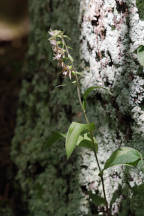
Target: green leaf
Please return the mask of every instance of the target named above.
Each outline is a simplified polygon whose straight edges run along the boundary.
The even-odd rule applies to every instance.
[[[72,122],[68,130],[66,137],[66,151],[67,157],[68,159],[71,155],[73,151],[77,145],[78,139],[80,135],[93,130],[95,129],[94,123],[86,124],[81,124],[76,122]]]
[[[143,172],[144,174],[144,161],[142,153],[141,156],[141,160],[139,160],[137,164],[137,168]]]
[[[93,86],[91,87],[90,87],[84,92],[83,97],[83,105],[85,109],[86,107],[86,100],[89,94],[96,89],[100,89],[101,88],[108,91],[109,93],[110,94],[111,94],[109,90],[106,88],[102,86]]]
[[[139,63],[144,67],[144,45],[143,47],[142,45],[138,47],[137,51],[137,55]]]
[[[97,206],[106,205],[106,200],[104,198],[97,194],[93,194],[92,192],[89,192],[89,197],[91,202]]]
[[[61,139],[65,139],[66,137],[66,135],[62,133],[58,132],[52,132],[52,134],[48,137],[46,141],[47,141],[47,146],[49,147],[56,142]]]
[[[90,87],[84,92],[83,97],[85,100],[86,100],[88,96],[91,92],[97,88],[97,86],[94,86]]]
[[[69,53],[68,57],[71,62],[73,62],[74,61],[71,55]]]
[[[82,75],[82,73],[81,72],[73,71],[72,70],[72,74],[75,75],[75,74]]]
[[[87,148],[90,150],[98,152],[98,145],[96,141],[95,137],[93,137],[94,143],[94,145],[90,137],[86,132],[83,136],[79,136],[79,138],[77,142],[77,146]]]
[[[71,40],[71,38],[66,35],[63,35],[63,37],[69,40]],[[68,46],[68,48],[69,48],[69,47]]]
[[[73,81],[72,84],[76,84],[76,81]]]
[[[113,152],[109,159],[106,162],[103,170],[104,170],[110,167],[118,165],[125,165],[132,166],[136,167],[139,161],[140,159],[141,161],[141,154],[136,150],[132,148],[128,147],[122,147]]]

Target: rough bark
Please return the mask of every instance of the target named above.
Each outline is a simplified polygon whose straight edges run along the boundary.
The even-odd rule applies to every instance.
[[[78,1],[58,0],[53,1],[49,0],[31,0],[29,3],[31,26],[31,31],[29,41],[29,49],[27,59],[27,66],[25,69],[25,77],[20,95],[17,123],[17,127],[15,132],[15,136],[13,140],[12,157],[19,169],[17,177],[21,183],[22,188],[24,192],[30,214],[42,216],[47,215],[51,216],[76,215],[81,215],[79,206],[81,194],[78,184],[77,175],[77,164],[73,165],[76,160],[76,155],[68,163],[67,161],[63,142],[54,145],[54,146],[49,149],[47,141],[48,137],[53,130],[59,130],[65,132],[72,119],[77,118],[77,111],[78,104],[75,99],[75,92],[71,84],[60,75],[60,71],[56,63],[53,62],[53,56],[50,45],[48,41],[48,31],[50,28],[55,29],[62,29],[71,39],[71,45],[73,48],[73,55],[78,62],[79,32],[77,22],[78,11],[79,5]],[[66,88],[60,87],[55,87],[62,84],[67,86]]]
[[[89,97],[88,114],[91,120],[95,122],[96,126],[96,136],[99,143],[99,157],[102,165],[115,148],[126,145],[134,147],[143,152],[143,145],[144,137],[143,133],[144,117],[143,104],[144,92],[143,87],[144,83],[143,74],[143,70],[138,63],[136,54],[134,52],[140,45],[144,44],[144,23],[139,16],[136,1],[106,0],[85,0],[81,2],[79,11],[79,1],[63,0],[45,0],[41,1],[37,0],[30,0],[31,31],[28,56],[27,61],[26,75],[20,96],[20,102],[18,114],[16,133],[13,143],[12,156],[19,169],[17,177],[21,183],[28,205],[30,215],[47,216],[73,216],[96,215],[97,206],[87,200],[89,191],[95,192],[101,195],[101,185],[94,157],[92,153],[86,151],[82,152],[78,155],[74,154],[71,160],[67,163],[63,143],[59,143],[49,149],[47,141],[50,131],[57,130],[65,131],[72,120],[78,121],[82,121],[79,112],[79,107],[75,97],[75,92],[70,82],[63,80],[56,65],[52,60],[52,55],[50,46],[48,43],[48,31],[50,27],[62,30],[72,38],[71,43],[76,64],[79,65],[78,57],[79,43],[79,25],[81,32],[80,38],[81,52],[81,66],[84,71],[84,78],[82,81],[82,91],[90,86],[97,85],[105,86],[111,90],[112,96],[102,90],[97,91]],[[142,204],[143,200],[142,196],[144,189],[142,182],[144,177],[135,170],[125,170],[120,168],[116,168],[105,173],[106,190],[109,201],[113,208],[113,214],[117,215],[143,215]],[[68,85],[66,87],[56,88],[60,84]]]
[[[111,97],[103,90],[97,90],[89,99],[88,113],[91,118],[96,124],[96,135],[99,142],[99,156],[102,166],[113,150],[121,146],[130,146],[140,150],[143,154],[144,150],[143,146],[144,140],[144,113],[143,109],[144,93],[144,82],[143,69],[140,65],[137,59],[136,50],[139,46],[144,44],[144,23],[138,13],[138,8],[141,15],[142,3],[140,1],[141,7],[137,7],[139,3],[134,0],[130,1],[115,0],[111,1],[107,0],[102,0],[88,1],[86,0],[81,2],[81,58],[84,71],[84,78],[82,82],[83,89],[92,86],[98,85],[106,87],[113,93]],[[118,212],[118,203],[121,199],[121,213],[118,215],[128,215],[132,214],[143,215],[142,202],[143,198],[135,192],[143,189],[143,175],[135,170],[130,170],[111,168],[105,175],[106,192],[110,203],[113,207],[113,212]],[[90,190],[90,185],[93,191],[101,190],[100,179],[96,179],[95,168],[94,164],[95,160],[94,155],[90,157],[83,153],[83,163],[85,166],[81,175],[81,182],[87,186],[87,190]],[[115,200],[117,204],[112,204]]]

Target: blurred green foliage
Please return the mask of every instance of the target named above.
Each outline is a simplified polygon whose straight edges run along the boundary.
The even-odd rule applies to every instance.
[[[80,215],[79,209],[81,193],[80,193],[77,179],[76,170],[78,170],[76,163],[73,167],[73,161],[76,161],[76,155],[74,155],[70,162],[67,162],[63,142],[56,143],[53,148],[49,148],[47,140],[51,131],[56,130],[64,131],[70,123],[72,119],[76,114],[79,106],[75,98],[75,92],[71,83],[63,78],[56,64],[52,61],[53,57],[50,45],[48,41],[48,31],[50,27],[64,30],[66,34],[72,38],[71,45],[73,48],[73,55],[78,62],[79,42],[78,37],[79,35],[77,22],[78,8],[78,4],[76,0],[73,1],[69,0],[41,0],[30,0],[30,7],[31,31],[29,39],[29,49],[27,58],[28,62],[25,68],[25,77],[20,95],[19,104],[19,108],[17,116],[17,126],[15,132],[15,136],[13,140],[11,155],[19,170],[18,173],[17,178],[20,182],[23,190],[25,199],[28,203],[29,213],[33,216],[37,215],[40,216],[62,216],[67,215],[71,216]],[[58,88],[56,86],[62,84],[66,84],[66,89],[62,87]]]
[[[77,156],[75,154],[67,163],[63,142],[56,143],[54,148],[49,148],[47,141],[51,131],[59,130],[64,132],[71,122],[77,115],[78,107],[78,103],[75,98],[75,92],[70,82],[66,80],[60,75],[60,71],[52,60],[53,56],[48,40],[48,32],[49,28],[62,30],[72,38],[71,43],[73,50],[72,54],[79,65],[79,35],[77,21],[77,16],[79,12],[77,0],[72,1],[70,0],[31,0],[29,3],[30,8],[29,12],[31,21],[31,31],[29,39],[29,49],[27,59],[27,65],[25,68],[25,75],[19,101],[19,108],[17,116],[17,126],[15,132],[15,136],[13,140],[11,153],[13,160],[18,168],[17,180],[19,180],[24,193],[24,197],[28,204],[29,211],[28,216],[81,216],[80,208],[80,202],[81,192],[78,183],[78,167],[76,163]],[[141,9],[142,1],[137,0],[137,4],[141,19],[143,16]],[[64,87],[56,88],[56,85],[66,84],[66,90]]]
[[[0,216],[14,216],[14,214],[8,202],[9,201],[4,200],[0,200]]]
[[[11,208],[6,207],[8,208],[6,208],[5,206],[4,208],[0,208],[0,215],[3,216],[14,216],[13,212],[12,212]]]
[[[142,0],[136,0],[136,6],[137,6],[140,18],[140,19],[144,20],[144,1]]]

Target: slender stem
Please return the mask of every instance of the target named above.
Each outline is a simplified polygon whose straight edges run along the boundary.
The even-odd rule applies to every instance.
[[[98,159],[96,150],[94,148],[94,153],[97,165],[98,165],[98,168],[100,173],[100,177],[101,179],[103,192],[106,203],[106,207],[107,215],[109,216],[109,209],[107,200],[106,195],[104,181],[102,170],[100,166],[99,160]],[[80,105],[84,115],[85,119],[88,124],[90,123],[86,113],[86,111],[82,103],[81,96],[80,87],[79,80],[77,74],[75,74],[77,87],[77,92]],[[94,143],[93,134],[91,130],[90,132],[90,137],[92,141],[92,142],[94,146]]]
[[[108,204],[106,196],[105,187],[103,175],[102,169],[101,169],[99,161],[97,155],[97,153],[94,147],[94,153],[96,161],[96,162],[98,166],[99,171],[102,184],[102,187],[104,198],[106,202],[106,210],[107,216],[110,216]],[[85,119],[88,125],[90,123],[86,113],[86,111],[82,103],[81,96],[80,85],[77,73],[75,73],[76,82],[77,88],[77,92],[80,105],[84,115]],[[70,56],[70,54],[66,44],[65,43],[64,39],[62,39],[63,43],[64,47],[65,46],[67,54]],[[92,141],[93,145],[95,145],[93,136],[93,132],[91,130],[90,132],[90,137]],[[74,70],[76,72],[75,68],[72,62],[73,71]]]

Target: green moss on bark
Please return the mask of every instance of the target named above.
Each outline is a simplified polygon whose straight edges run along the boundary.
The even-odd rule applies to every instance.
[[[136,0],[136,6],[137,6],[140,19],[144,20],[144,1],[142,0]]]
[[[70,216],[81,215],[79,208],[79,202],[81,195],[78,184],[76,172],[78,169],[76,164],[72,165],[76,159],[76,154],[68,163],[66,159],[64,147],[64,143],[57,143],[51,148],[48,147],[47,139],[51,131],[55,130],[66,131],[66,130],[72,119],[76,115],[78,108],[78,104],[75,98],[75,92],[70,82],[63,79],[58,68],[52,60],[52,53],[51,48],[48,42],[48,32],[49,28],[62,30],[73,39],[70,42],[73,49],[73,54],[78,63],[79,42],[78,38],[79,36],[77,20],[79,3],[78,0],[70,1],[72,0],[32,0],[29,2],[31,25],[31,31],[29,39],[29,49],[27,59],[27,66],[25,69],[25,77],[20,95],[17,121],[17,125],[13,141],[11,154],[14,161],[18,167],[18,173],[17,178],[20,182],[23,190],[26,201],[27,200],[30,215],[47,216],[62,216],[66,215]],[[62,84],[66,85],[66,88],[56,88],[56,86]]]

